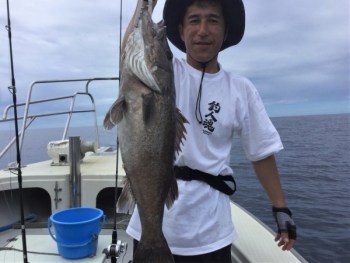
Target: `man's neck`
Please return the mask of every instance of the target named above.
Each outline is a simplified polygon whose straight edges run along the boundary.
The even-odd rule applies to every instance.
[[[206,63],[205,62],[205,73],[209,73],[213,74],[218,72],[220,69],[219,64],[217,60],[217,57],[216,57],[210,61]],[[188,54],[186,60],[189,65],[196,69],[200,71],[203,71],[203,66],[204,64],[196,61],[192,59]]]

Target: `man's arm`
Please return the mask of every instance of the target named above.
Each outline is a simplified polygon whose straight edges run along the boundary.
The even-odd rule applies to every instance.
[[[274,155],[272,155],[260,161],[252,162],[254,170],[271,203],[273,207],[281,208],[286,206],[280,181],[277,167]],[[294,246],[295,240],[288,238],[288,233],[284,233],[280,234],[278,233],[275,238],[275,241],[281,240],[280,241],[277,246],[283,246],[281,250],[289,250]]]

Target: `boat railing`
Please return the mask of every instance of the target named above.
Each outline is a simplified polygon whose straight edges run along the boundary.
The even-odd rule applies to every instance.
[[[65,128],[62,136],[62,140],[66,139],[67,132],[69,127],[72,115],[78,113],[83,113],[92,112],[94,116],[94,124],[95,134],[97,142],[97,146],[99,147],[99,140],[96,111],[96,108],[93,96],[89,92],[89,84],[94,81],[110,81],[119,80],[119,78],[114,77],[110,78],[96,78],[78,79],[56,80],[45,80],[35,81],[30,84],[26,101],[25,103],[18,103],[16,107],[25,106],[23,116],[18,116],[18,120],[22,120],[22,129],[18,132],[19,140],[19,148],[21,153],[25,133],[26,129],[31,125],[36,118],[43,117],[58,115],[62,115],[67,114],[67,118]],[[76,92],[72,95],[49,98],[38,100],[31,100],[32,92],[35,86],[39,84],[66,83],[70,82],[86,82],[85,87],[85,92]],[[70,108],[66,111],[55,111],[48,113],[34,114],[28,115],[30,105],[44,103],[61,100],[65,99],[71,99]],[[74,107],[77,96],[87,96],[90,98],[92,107],[90,109],[80,110],[75,110]],[[5,122],[14,121],[14,118],[8,116],[9,110],[15,106],[12,104],[7,106],[4,110],[3,118],[0,119],[0,123]],[[5,154],[9,150],[16,140],[15,136],[5,147],[0,154],[0,160]]]

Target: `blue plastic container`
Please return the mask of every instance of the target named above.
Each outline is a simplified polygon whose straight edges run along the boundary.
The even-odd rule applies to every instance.
[[[61,256],[70,259],[75,259],[93,255],[98,243],[98,236],[105,222],[105,217],[102,210],[95,208],[82,207],[78,208],[72,208],[53,213],[48,220],[48,229],[51,236],[57,243],[58,251]],[[50,227],[51,221],[53,224],[55,229],[56,237],[52,235]]]

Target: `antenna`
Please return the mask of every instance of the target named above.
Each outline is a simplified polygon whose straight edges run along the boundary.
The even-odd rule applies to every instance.
[[[23,252],[23,262],[28,263],[27,252],[26,240],[25,225],[24,215],[23,202],[22,181],[21,160],[19,146],[18,124],[17,111],[17,103],[16,90],[14,74],[13,60],[12,51],[12,40],[10,18],[9,5],[9,1],[7,0],[7,12],[8,22],[7,26],[5,26],[8,33],[10,51],[11,73],[11,86],[7,88],[13,96],[14,114],[15,126],[16,138],[17,160],[17,168],[14,169],[18,171],[18,179],[20,199],[20,204],[21,226],[22,240]]]

